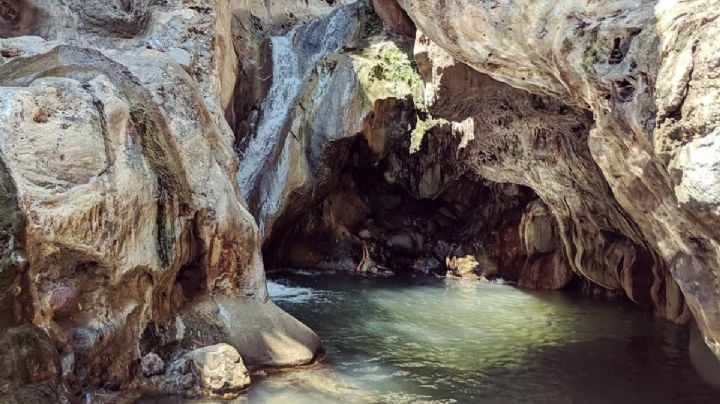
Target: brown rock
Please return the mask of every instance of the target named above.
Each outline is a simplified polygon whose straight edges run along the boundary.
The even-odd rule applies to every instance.
[[[399,5],[396,0],[372,0],[373,7],[375,11],[382,20],[385,25],[392,31],[410,37],[414,37],[416,32],[415,26],[404,10]]]
[[[76,289],[71,287],[61,287],[54,290],[51,294],[49,304],[55,315],[62,316],[66,316],[70,315],[78,310],[78,293]]]
[[[60,379],[60,365],[57,352],[46,334],[37,327],[30,325],[22,325],[4,330],[0,337],[0,343],[4,348],[0,354],[0,381],[10,381],[20,384],[29,384]]]
[[[518,281],[518,286],[538,290],[559,290],[566,286],[573,278],[573,272],[568,268],[564,254],[560,251],[552,254],[545,254],[531,258],[529,263],[524,266],[520,274]]]
[[[520,236],[523,241],[525,253],[529,255],[548,253],[555,250],[558,239],[556,235],[555,225],[555,219],[542,202],[534,201],[527,208],[521,219],[520,230]]]

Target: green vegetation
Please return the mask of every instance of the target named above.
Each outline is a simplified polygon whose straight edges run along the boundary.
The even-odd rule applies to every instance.
[[[378,58],[380,63],[373,68],[371,75],[371,79],[379,80],[387,82],[391,84],[395,93],[404,94],[412,94],[414,89],[422,84],[422,80],[418,73],[414,62],[409,58],[408,54],[399,48],[395,44],[391,43],[382,47],[379,53]]]
[[[419,151],[425,134],[435,126],[437,122],[431,118],[424,120],[418,118],[415,127],[411,133],[410,155],[415,153],[415,152]]]
[[[351,55],[354,68],[360,81],[364,93],[370,102],[381,99],[393,98],[402,99],[410,97],[418,102],[422,100],[423,81],[418,72],[412,57],[412,43],[385,39],[377,36],[372,43]]]
[[[382,20],[375,13],[371,13],[373,14],[366,20],[362,30],[362,34],[364,38],[368,38],[372,37],[381,33],[383,28]]]
[[[608,49],[609,47],[605,40],[599,39],[597,37],[597,33],[594,33],[592,42],[583,55],[582,66],[585,71],[589,71],[593,65],[608,58]]]

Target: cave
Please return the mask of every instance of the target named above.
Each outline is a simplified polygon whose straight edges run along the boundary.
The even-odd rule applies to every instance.
[[[574,276],[565,264],[557,228],[548,209],[531,189],[520,185],[494,183],[467,171],[444,165],[437,159],[428,159],[426,150],[441,143],[446,134],[429,132],[418,152],[410,154],[408,132],[390,143],[385,157],[373,152],[364,137],[360,136],[350,142],[346,160],[323,187],[325,192],[318,192],[306,209],[295,209],[276,219],[272,233],[262,246],[268,273],[278,269],[315,269],[383,276],[418,274],[440,276],[446,275],[491,280],[496,278],[537,289],[561,289],[570,284]],[[405,115],[400,105],[395,116]]]
[[[0,368],[0,403],[245,401],[250,402],[486,402],[491,403],[542,402],[717,403],[720,399],[720,100],[717,60],[720,15],[712,0],[617,2],[558,0],[529,3],[455,0],[191,0],[0,0]]]

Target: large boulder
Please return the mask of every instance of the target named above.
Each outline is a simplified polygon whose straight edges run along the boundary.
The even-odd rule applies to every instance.
[[[319,337],[309,328],[279,308],[272,302],[260,302],[254,299],[218,297],[193,304],[178,315],[175,324],[177,342],[185,348],[190,349],[225,342],[233,346],[241,355],[245,364],[252,369],[268,367],[285,367],[309,364],[323,357],[324,351]]]
[[[227,344],[218,344],[197,349],[186,354],[184,358],[190,361],[193,373],[197,377],[199,387],[207,396],[216,397],[236,396],[250,385],[250,377],[241,357],[235,348]]]

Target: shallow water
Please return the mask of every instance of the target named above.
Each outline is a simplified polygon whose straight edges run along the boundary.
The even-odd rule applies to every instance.
[[[254,379],[249,398],[250,403],[335,403],[339,402],[436,403],[516,403],[720,403],[720,393],[702,382],[689,362],[687,329],[640,313],[634,305],[592,301],[559,293],[528,293],[503,284],[485,284],[460,280],[386,280],[339,276],[288,275],[268,283],[269,291],[276,303],[315,330],[324,341],[327,357],[323,364],[308,369],[284,372]]]

